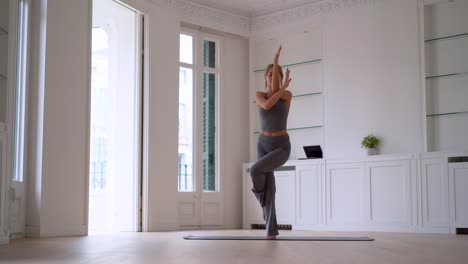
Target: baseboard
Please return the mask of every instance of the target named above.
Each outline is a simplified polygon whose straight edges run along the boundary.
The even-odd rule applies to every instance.
[[[444,234],[450,234],[451,232],[450,228],[432,228],[424,227],[426,228],[418,227],[388,227],[366,226],[343,226],[335,225],[337,226],[328,225],[330,226],[324,225],[293,225],[291,230],[300,231],[332,231],[367,232],[384,232],[407,233]]]
[[[58,237],[77,236],[85,236],[86,234],[86,225],[60,225],[44,224],[42,229],[40,233],[41,237]]]
[[[36,238],[43,237],[58,237],[79,236],[85,236],[87,231],[86,232],[87,225],[63,225],[45,224],[41,226],[26,226],[26,237]]]
[[[177,231],[179,230],[179,226],[178,225],[171,222],[162,222],[154,225],[155,226],[146,231],[149,232],[162,232],[173,231]]]

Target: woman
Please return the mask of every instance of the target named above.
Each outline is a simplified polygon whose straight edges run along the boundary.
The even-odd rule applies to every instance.
[[[261,129],[257,146],[257,161],[251,166],[250,171],[253,183],[252,190],[262,207],[264,219],[266,221],[267,239],[276,239],[278,231],[275,208],[275,195],[276,189],[273,171],[284,164],[289,159],[291,146],[288,133],[286,129],[287,121],[292,95],[288,88],[291,81],[289,77],[290,73],[288,68],[283,83],[283,73],[281,68],[278,64],[281,49],[281,45],[274,57],[274,63],[267,66],[265,73],[265,86],[268,92],[256,92],[256,103],[259,108]]]

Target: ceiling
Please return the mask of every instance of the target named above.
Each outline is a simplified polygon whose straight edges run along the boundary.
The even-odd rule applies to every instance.
[[[204,6],[224,11],[229,13],[246,17],[252,18],[269,14],[313,3],[323,1],[321,0],[187,0],[185,1],[190,2]]]

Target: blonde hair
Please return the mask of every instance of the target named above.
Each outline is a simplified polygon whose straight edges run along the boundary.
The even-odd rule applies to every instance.
[[[265,80],[267,75],[269,71],[269,70],[273,68],[274,64],[269,64],[266,68],[264,72],[264,78]],[[279,80],[280,82],[280,88],[281,86],[281,85],[283,77],[283,71],[281,67],[281,66],[278,65],[278,69],[280,76]],[[267,88],[267,86],[266,79],[265,82],[265,88]]]

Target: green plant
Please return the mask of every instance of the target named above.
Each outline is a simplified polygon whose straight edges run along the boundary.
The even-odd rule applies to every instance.
[[[374,148],[378,145],[379,141],[379,139],[372,134],[370,134],[363,138],[363,139],[361,143],[361,147],[369,149],[370,148]]]

